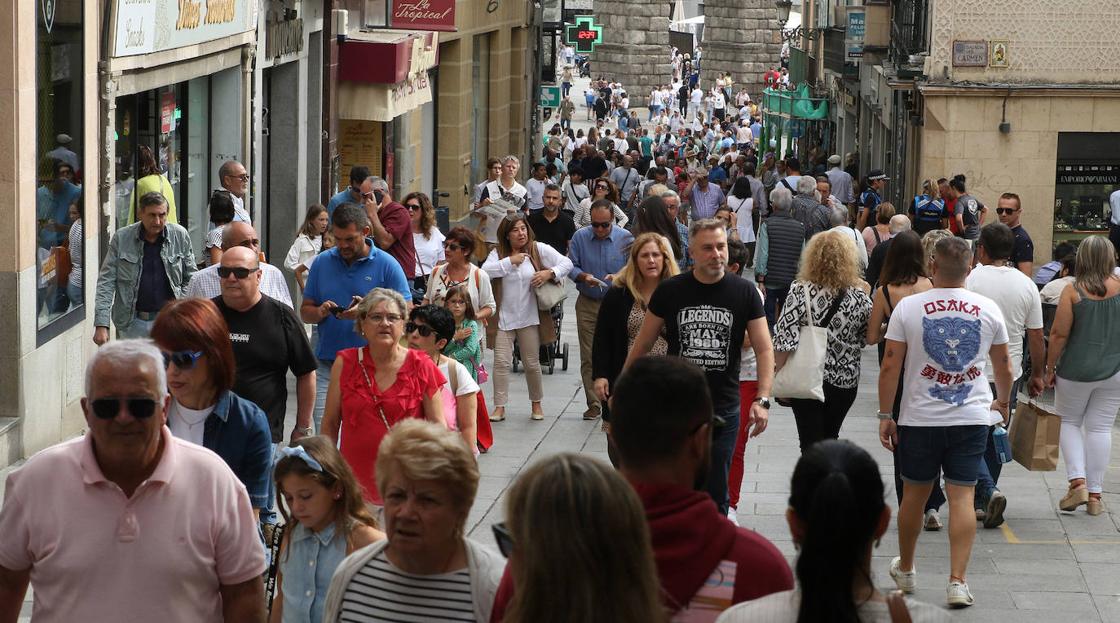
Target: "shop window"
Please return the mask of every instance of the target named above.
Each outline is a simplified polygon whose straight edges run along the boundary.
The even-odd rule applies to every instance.
[[[1078,242],[1088,236],[1099,234],[1107,235],[1110,217],[1109,195],[1120,188],[1120,133],[1059,133],[1054,208],[1054,243],[1069,241]]]
[[[56,0],[36,4],[37,24],[36,51],[36,262],[38,343],[42,343],[81,321],[84,316],[84,294],[87,275],[83,268],[84,244],[82,198],[86,183],[96,183],[96,172],[85,172],[81,155],[84,151],[83,11],[83,0]]]

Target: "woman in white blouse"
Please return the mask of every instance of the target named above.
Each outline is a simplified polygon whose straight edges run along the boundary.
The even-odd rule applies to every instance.
[[[313,204],[308,209],[303,223],[296,238],[288,251],[284,264],[285,268],[293,272],[301,293],[305,285],[306,274],[315,258],[321,251],[326,233],[329,225],[329,215],[327,210],[322,204]]]
[[[616,223],[619,227],[625,228],[629,221],[629,217],[618,207],[619,193],[615,184],[609,180],[604,178],[594,179],[593,193],[591,197],[584,198],[580,203],[574,219],[577,227],[581,228],[591,225],[590,207],[596,200],[605,199],[611,202],[614,216]]]
[[[494,345],[494,409],[489,418],[493,421],[504,421],[514,340],[519,344],[521,357],[524,362],[533,420],[542,420],[544,416],[541,406],[543,391],[539,352],[542,332],[547,334],[553,330],[550,319],[542,327],[541,314],[548,318],[547,313],[538,311],[535,289],[548,281],[561,281],[573,267],[572,262],[548,245],[536,242],[523,214],[515,213],[503,220],[498,229],[498,246],[488,256],[482,268],[493,279],[502,281],[496,289],[499,310]]]
[[[414,289],[422,292],[426,291],[428,278],[436,265],[445,261],[443,245],[445,237],[436,224],[435,210],[428,196],[421,192],[412,192],[405,197],[403,203],[410,216],[416,255],[415,271],[412,277]]]

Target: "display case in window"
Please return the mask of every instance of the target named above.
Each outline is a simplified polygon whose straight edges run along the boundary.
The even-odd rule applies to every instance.
[[[1058,164],[1056,181],[1054,207],[1054,242],[1078,241],[1090,235],[1103,234],[1107,235],[1110,218],[1109,196],[1120,187],[1120,162],[1110,163],[1101,163]]]

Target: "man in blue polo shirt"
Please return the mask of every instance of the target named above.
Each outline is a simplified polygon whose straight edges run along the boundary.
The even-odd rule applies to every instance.
[[[612,208],[608,200],[597,200],[590,208],[591,224],[576,232],[569,245],[568,255],[574,265],[568,276],[576,283],[579,294],[575,305],[581,362],[581,374],[587,408],[583,416],[586,421],[598,418],[602,412],[601,403],[593,388],[592,363],[592,351],[595,330],[600,304],[610,287],[610,280],[627,264],[628,248],[633,241],[633,234],[614,224]]]
[[[316,432],[319,430],[330,380],[330,370],[338,351],[363,345],[365,340],[354,331],[354,306],[372,289],[380,287],[396,290],[407,300],[411,301],[411,291],[403,270],[394,257],[378,248],[370,237],[370,221],[364,209],[352,203],[344,203],[335,210],[331,218],[336,246],[318,256],[308,275],[300,315],[304,322],[318,325],[316,399],[313,416]]]
[[[367,188],[362,188],[363,183],[371,176],[369,169],[363,166],[353,166],[350,172],[350,185],[343,190],[332,196],[327,205],[328,214],[332,215],[336,208],[345,203],[352,203],[360,206],[363,202],[363,195],[372,191],[371,185],[367,185]]]

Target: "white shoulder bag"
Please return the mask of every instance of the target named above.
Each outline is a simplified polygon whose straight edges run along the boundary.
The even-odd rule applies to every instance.
[[[827,354],[828,326],[840,307],[846,295],[846,291],[840,293],[835,299],[820,326],[814,326],[810,299],[807,324],[799,328],[800,334],[798,348],[790,355],[785,364],[775,375],[772,392],[775,397],[824,401],[823,382],[823,375]]]

